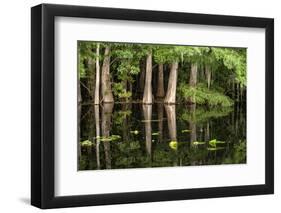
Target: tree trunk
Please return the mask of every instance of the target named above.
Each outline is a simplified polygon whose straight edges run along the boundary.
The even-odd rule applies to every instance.
[[[101,44],[97,43],[96,52],[96,71],[95,92],[94,104],[97,105],[99,104],[100,100],[99,96],[100,90],[100,72],[99,57],[99,51],[100,45]]]
[[[196,87],[197,83],[197,75],[198,67],[196,63],[194,63],[191,65],[191,69],[189,81],[189,85],[192,87]],[[189,102],[194,103],[196,103],[195,96],[189,98]]]
[[[97,169],[100,169],[100,153],[99,149],[100,143],[100,120],[99,109],[99,105],[95,105],[94,108],[95,118],[96,134],[96,157],[97,165]]]
[[[114,101],[111,87],[110,74],[110,48],[108,45],[105,49],[104,58],[102,68],[101,86],[102,96],[102,101],[105,103],[113,103]]]
[[[151,52],[147,55],[146,62],[146,68],[145,81],[145,85],[143,97],[143,103],[146,104],[152,104],[152,52]]]
[[[211,70],[209,66],[206,66],[205,68],[205,72],[206,76],[207,84],[208,89],[210,89],[211,77]]]
[[[175,104],[176,102],[176,94],[177,82],[177,78],[178,62],[175,62],[171,64],[171,68],[170,70],[168,86],[165,99],[164,98],[164,103],[171,104]]]
[[[177,141],[177,135],[176,118],[175,107],[177,106],[173,105],[168,105],[166,104],[164,105],[167,117],[168,128],[169,132],[169,136],[171,141]]]
[[[156,97],[157,97],[161,98],[165,96],[164,87],[164,76],[163,69],[163,65],[162,63],[158,65],[158,73],[157,92]]]
[[[102,130],[102,136],[106,138],[110,136],[111,122],[112,113],[113,109],[113,103],[104,103],[102,110],[102,126],[101,124]],[[106,169],[111,169],[111,155],[110,146],[110,142],[106,141],[104,141],[103,144],[104,144],[105,160],[106,165]]]
[[[148,105],[144,104],[145,105],[142,105],[144,117],[145,123],[145,137],[146,149],[149,157],[151,156],[152,142],[152,128],[151,124],[152,110],[152,105]]]

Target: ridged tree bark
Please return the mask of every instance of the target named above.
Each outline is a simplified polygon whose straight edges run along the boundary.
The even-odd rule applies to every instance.
[[[164,76],[163,67],[164,67],[162,63],[161,62],[158,66],[158,78],[157,87],[158,85],[157,90],[156,97],[161,98],[165,96],[164,87]]]
[[[100,72],[99,57],[99,53],[100,45],[101,44],[97,43],[96,52],[96,72],[95,85],[94,104],[97,105],[99,104],[100,100],[99,93],[100,95]]]
[[[146,104],[152,104],[152,52],[150,52],[147,56],[146,61],[146,65],[145,82],[145,86],[143,96],[143,103]]]
[[[171,104],[175,104],[176,102],[176,94],[177,82],[178,66],[178,62],[175,62],[171,64],[170,72],[169,77],[168,86],[166,94],[164,101],[164,103]]]
[[[191,69],[189,81],[189,85],[192,87],[196,87],[197,83],[197,80],[198,68],[196,63],[194,63],[191,65]],[[196,103],[195,96],[189,98],[189,102],[194,103]]]
[[[106,46],[105,50],[103,63],[102,68],[101,83],[102,101],[102,102],[107,103],[113,103],[114,101],[111,87],[110,74],[110,47],[108,46]]]

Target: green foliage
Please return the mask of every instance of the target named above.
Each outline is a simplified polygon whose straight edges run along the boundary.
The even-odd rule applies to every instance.
[[[131,97],[132,95],[132,93],[128,91],[124,88],[124,84],[122,83],[113,83],[113,88],[112,86],[113,94],[119,98],[126,98],[126,99]]]
[[[231,48],[212,48],[214,55],[217,60],[222,62],[227,69],[232,70],[235,72],[235,80],[240,83],[244,86],[246,86],[246,49],[244,48],[235,48],[237,49]]]
[[[228,107],[233,105],[233,101],[230,98],[215,90],[208,90],[204,85],[200,84],[195,87],[192,87],[186,84],[181,83],[178,88],[178,92],[179,98],[183,99],[183,100],[187,101],[191,98],[193,98],[197,104],[202,105],[207,105],[211,107],[220,106],[224,107]]]

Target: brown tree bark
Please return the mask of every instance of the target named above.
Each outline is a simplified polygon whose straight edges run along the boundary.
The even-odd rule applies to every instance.
[[[164,67],[162,63],[161,62],[158,66],[158,78],[157,87],[158,85],[157,90],[156,97],[161,98],[165,96],[164,87],[164,76],[163,67]]]
[[[105,103],[113,103],[114,101],[111,87],[110,74],[110,47],[108,46],[106,46],[105,50],[103,63],[102,68],[101,83],[102,101]]]
[[[94,103],[96,105],[98,105],[100,101],[100,96],[99,98],[100,90],[100,73],[99,56],[99,51],[100,45],[101,44],[97,43],[96,52],[96,71],[95,86]]]
[[[152,52],[150,52],[147,56],[146,61],[146,65],[145,82],[145,86],[143,96],[143,103],[146,104],[152,104]]]
[[[194,63],[191,65],[191,69],[189,81],[189,85],[192,87],[196,87],[197,83],[197,81],[198,67],[196,63]],[[189,102],[194,103],[196,103],[195,96],[189,98]]]
[[[168,86],[166,94],[164,101],[164,103],[171,104],[175,104],[176,102],[176,94],[177,82],[177,78],[178,62],[175,62],[171,64],[170,72],[169,77]]]

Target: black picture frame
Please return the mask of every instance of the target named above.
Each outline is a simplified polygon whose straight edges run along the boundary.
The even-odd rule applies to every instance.
[[[46,4],[42,4],[31,8],[31,125],[31,204],[37,207],[45,209],[52,208],[114,204],[147,202],[189,199],[206,198],[268,194],[274,193],[274,20],[269,18],[262,18],[216,15],[141,10],[105,8],[99,7],[73,6]],[[69,17],[92,18],[154,22],[192,24],[226,26],[248,27],[253,28],[264,28],[266,33],[265,63],[265,95],[266,93],[265,102],[265,157],[265,184],[259,185],[231,186],[207,188],[136,192],[103,194],[63,196],[57,197],[54,194],[55,184],[54,179],[55,175],[54,166],[54,150],[55,112],[54,57],[54,21],[57,16]]]

